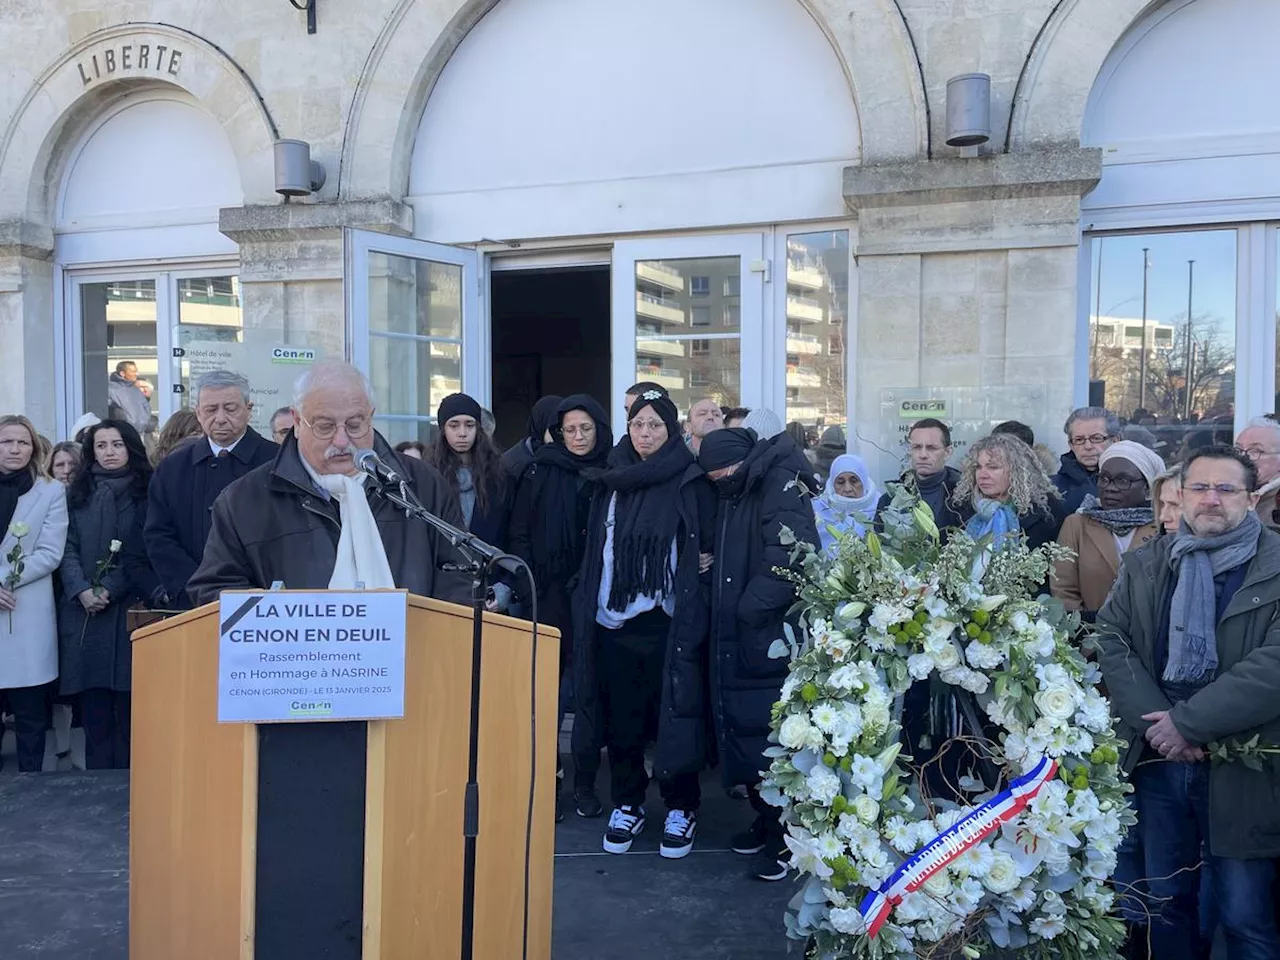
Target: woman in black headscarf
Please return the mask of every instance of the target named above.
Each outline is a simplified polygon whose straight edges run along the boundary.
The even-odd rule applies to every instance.
[[[560,667],[562,678],[574,647],[569,591],[582,563],[593,485],[586,472],[604,468],[613,444],[606,411],[593,397],[582,394],[567,397],[557,406],[551,441],[540,446],[519,482],[512,511],[507,550],[525,560],[533,571],[537,588],[538,622],[558,628],[561,633]],[[600,762],[597,754],[575,756],[575,792],[580,816],[597,816],[603,811],[593,786]],[[522,583],[513,584],[526,614],[532,613],[528,599],[519,595],[529,589]]]
[[[513,484],[517,482],[532,463],[537,450],[544,445],[549,431],[556,424],[557,410],[563,398],[556,395],[548,395],[539,399],[535,404],[528,419],[527,436],[501,454],[502,465]]]
[[[708,712],[705,690],[709,587],[701,576],[710,567],[717,494],[682,438],[677,408],[665,394],[647,390],[629,408],[628,433],[613,450],[596,488],[579,586],[574,595],[575,755],[608,746],[613,810],[602,844],[607,852],[625,853],[645,826],[644,800],[649,781],[644,762],[645,743],[655,739],[654,769],[667,810],[660,852],[666,858],[681,858],[692,849],[700,800],[698,774],[708,758]]]

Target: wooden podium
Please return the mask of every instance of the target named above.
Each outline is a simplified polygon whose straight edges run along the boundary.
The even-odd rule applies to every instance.
[[[404,719],[387,721],[218,724],[217,719],[218,608],[215,603],[139,630],[133,637],[132,753],[130,829],[130,960],[453,960],[460,955],[464,857],[463,816],[468,764],[473,616],[467,607],[411,596],[408,601]],[[559,633],[540,627],[535,652],[529,622],[486,614],[483,640],[474,957],[478,960],[550,960]]]

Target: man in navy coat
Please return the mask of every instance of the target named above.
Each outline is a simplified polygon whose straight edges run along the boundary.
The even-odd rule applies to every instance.
[[[247,426],[251,415],[250,386],[246,378],[231,371],[219,370],[203,374],[195,384],[195,412],[205,434],[174,451],[157,466],[150,484],[145,536],[148,557],[160,578],[171,606],[181,608],[191,606],[185,587],[200,564],[211,526],[213,503],[228,485],[263,464],[273,462],[279,447]]]

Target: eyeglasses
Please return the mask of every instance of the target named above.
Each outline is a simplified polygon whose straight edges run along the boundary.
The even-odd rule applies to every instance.
[[[325,419],[318,419],[314,421],[309,421],[305,418],[299,417],[298,422],[307,427],[317,439],[326,440],[333,438],[336,434],[339,425],[336,421]],[[371,428],[370,417],[358,416],[347,419],[342,425],[344,431],[348,437],[353,439],[363,437]]]
[[[1212,490],[1221,496],[1225,497],[1247,492],[1244,488],[1228,483],[1213,484],[1199,483],[1184,484],[1183,490],[1202,496]]]
[[[1098,483],[1099,487],[1106,486],[1110,487],[1120,492],[1126,492],[1132,489],[1136,486],[1146,486],[1146,480],[1142,478],[1136,478],[1118,477],[1105,473],[1100,473],[1098,477]]]
[[[588,438],[595,435],[596,429],[594,425],[577,425],[562,428],[561,432],[564,436],[578,438]]]
[[[644,432],[646,431],[655,433],[664,428],[666,424],[661,420],[641,420],[637,419],[630,421],[628,425],[629,429],[638,432]]]
[[[1114,438],[1109,435],[1096,434],[1088,436],[1071,437],[1069,441],[1070,446],[1077,448],[1083,447],[1087,445],[1098,446],[1105,444],[1107,441]]]
[[[1245,457],[1251,461],[1256,462],[1265,456],[1274,456],[1279,455],[1275,452],[1266,450],[1256,446],[1247,448],[1235,447],[1235,452]]]

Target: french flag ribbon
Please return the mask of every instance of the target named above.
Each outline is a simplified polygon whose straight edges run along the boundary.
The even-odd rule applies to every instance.
[[[1007,788],[969,813],[938,835],[899,867],[879,888],[868,893],[859,907],[867,926],[869,936],[875,937],[895,907],[907,893],[915,892],[931,877],[953,860],[993,833],[1002,824],[1011,820],[1024,810],[1028,803],[1055,774],[1058,766],[1056,761],[1043,756],[1033,769],[1010,782]]]

